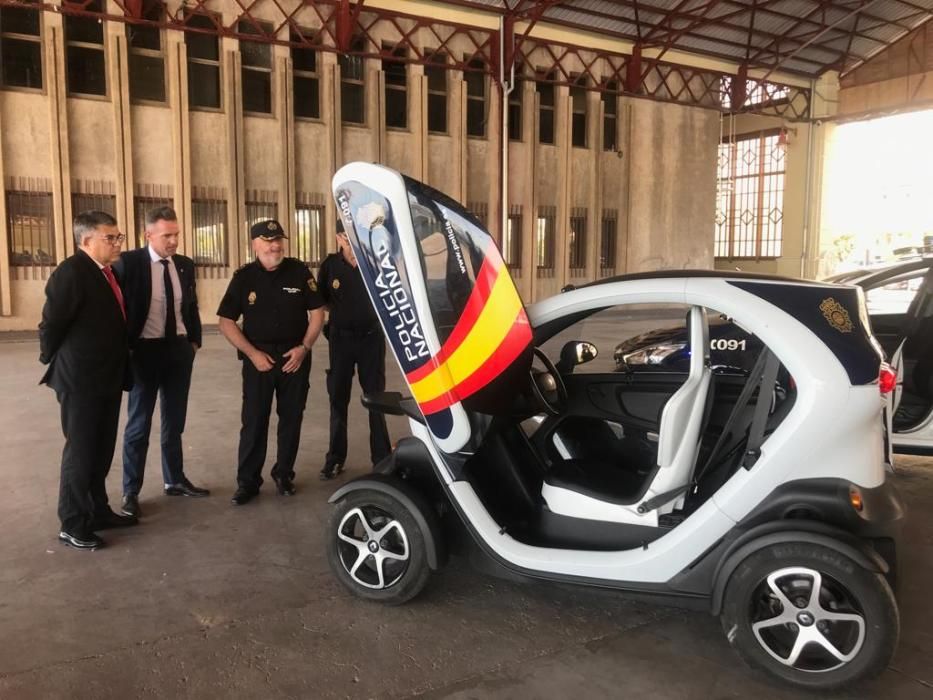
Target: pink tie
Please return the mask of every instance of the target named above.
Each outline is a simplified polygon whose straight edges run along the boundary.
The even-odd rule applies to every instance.
[[[104,266],[102,270],[117,300],[125,321],[126,319],[126,314],[124,300],[122,293],[110,266]]]

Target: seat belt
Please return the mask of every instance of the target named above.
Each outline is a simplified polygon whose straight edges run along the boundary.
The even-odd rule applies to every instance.
[[[769,351],[767,360],[761,377],[759,393],[752,422],[750,427],[748,440],[742,466],[747,470],[754,466],[760,456],[760,447],[763,442],[767,419],[773,404],[774,390],[779,364],[775,355]],[[765,400],[766,393],[770,400]]]

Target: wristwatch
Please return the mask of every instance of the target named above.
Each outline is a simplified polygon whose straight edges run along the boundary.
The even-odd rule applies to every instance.
[[[302,347],[309,353],[311,352],[312,348],[302,343]]]

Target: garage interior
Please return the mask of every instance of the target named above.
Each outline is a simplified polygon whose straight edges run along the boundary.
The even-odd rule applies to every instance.
[[[600,591],[513,584],[472,571],[465,561],[446,568],[413,605],[387,609],[354,599],[329,575],[321,534],[333,485],[315,481],[327,440],[324,340],[316,349],[298,469],[298,496],[287,501],[266,490],[249,513],[231,510],[240,384],[236,357],[220,336],[209,332],[196,363],[185,442],[190,473],[215,492],[203,502],[159,496],[157,453],[150,449],[143,526],[112,536],[113,546],[87,557],[61,548],[53,537],[61,437],[55,397],[42,386],[35,333],[48,274],[75,249],[69,223],[77,211],[99,208],[115,215],[131,249],[141,244],[141,215],[159,203],[175,206],[183,232],[180,251],[196,259],[202,320],[209,326],[232,272],[248,260],[247,230],[257,220],[275,216],[293,230],[291,253],[315,268],[333,246],[336,212],[329,191],[331,174],[349,160],[378,161],[432,185],[464,203],[491,231],[526,304],[556,294],[565,286],[628,273],[664,269],[722,269],[819,279],[841,269],[834,215],[842,200],[829,196],[842,128],[890,115],[920,116],[933,105],[933,0],[573,0],[329,1],[120,0],[38,3],[0,0],[0,332],[5,479],[0,610],[0,698],[151,697],[605,697],[648,692],[663,697],[803,697],[737,665],[714,617]],[[933,560],[931,457],[898,456],[898,484],[910,510],[898,596],[902,617],[901,644],[884,675],[842,697],[933,698],[931,615],[923,597]],[[365,455],[355,453],[344,480],[365,472]],[[109,478],[111,500],[120,497],[120,468],[116,462]],[[350,424],[366,423],[355,392]],[[408,432],[404,420],[390,420],[393,439]],[[390,384],[404,386],[390,360]],[[914,158],[929,162],[930,151],[921,145]]]

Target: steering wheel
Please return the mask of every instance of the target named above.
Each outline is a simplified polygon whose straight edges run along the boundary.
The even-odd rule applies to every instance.
[[[530,382],[533,395],[545,412],[551,415],[559,415],[565,407],[568,397],[567,388],[560,374],[552,362],[540,348],[535,347],[533,351],[535,356],[544,366],[546,371],[542,372],[533,368],[530,371]]]

